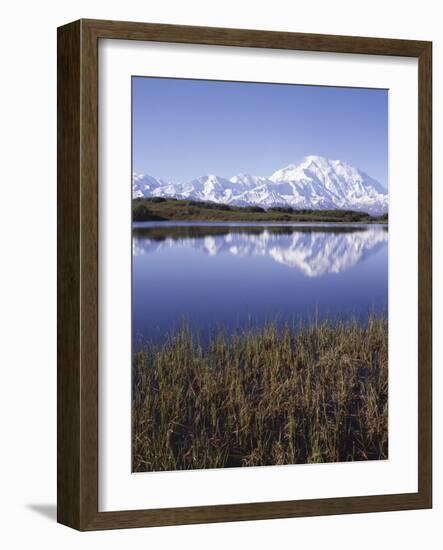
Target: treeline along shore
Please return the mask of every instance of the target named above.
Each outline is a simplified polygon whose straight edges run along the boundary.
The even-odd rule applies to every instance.
[[[353,321],[344,323],[318,322],[295,329],[289,326],[279,328],[273,323],[261,329],[249,329],[237,335],[215,334],[207,345],[202,346],[189,329],[185,328],[171,335],[165,344],[147,344],[133,355],[133,402],[132,406],[133,438],[133,472],[331,462],[388,459],[388,328],[386,318],[370,316],[364,325]]]
[[[266,209],[259,206],[237,206],[208,202],[158,197],[133,199],[132,212],[134,222],[153,221],[190,221],[249,222],[319,222],[388,223],[388,213],[378,216],[373,216],[368,213],[350,210],[329,210],[295,209],[288,207],[273,207]]]

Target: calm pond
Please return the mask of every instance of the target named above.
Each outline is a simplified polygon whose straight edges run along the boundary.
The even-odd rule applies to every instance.
[[[268,225],[147,222],[133,225],[133,331],[134,347],[138,347],[142,340],[162,341],[171,331],[181,327],[184,321],[203,338],[221,328],[231,333],[243,328],[261,326],[267,321],[285,322],[310,321],[316,318],[347,319],[355,316],[364,323],[370,312],[381,313],[387,311],[388,287],[388,230],[386,225],[301,224],[287,225]]]

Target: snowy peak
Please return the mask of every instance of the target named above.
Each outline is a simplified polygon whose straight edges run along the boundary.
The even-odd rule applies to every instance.
[[[284,168],[278,170],[271,175],[269,179],[276,183],[293,181],[298,178],[300,173],[299,166],[295,165],[296,164],[292,164]]]
[[[374,214],[380,214],[388,211],[388,194],[381,184],[363,172],[341,160],[330,160],[318,155],[309,155],[297,164],[291,164],[274,172],[269,178],[241,173],[228,179],[212,174],[201,177],[184,184],[173,184],[150,176],[133,174],[133,198],[156,196],[171,197],[237,205],[257,205],[267,208],[274,206],[289,206],[295,209],[307,208],[318,209],[349,209],[363,211]]]
[[[155,178],[151,176],[143,174],[139,174],[133,173],[133,197],[136,198],[152,196],[155,190],[160,187],[164,188],[169,185],[171,185],[163,180]]]
[[[205,193],[211,193],[224,190],[232,186],[229,180],[220,177],[212,174],[211,174],[196,179],[185,185],[193,187],[197,190],[200,190]]]
[[[268,183],[271,181],[264,177],[247,174],[240,173],[238,175],[231,177],[229,181],[237,185],[242,186],[246,188],[254,188],[261,185]]]
[[[317,208],[346,208],[360,210],[366,210],[370,212],[387,212],[388,204],[387,193],[378,182],[356,168],[340,160],[330,160],[320,156],[312,155],[306,157],[297,165],[293,164],[277,171],[269,179],[279,185],[285,183],[292,187],[294,197],[284,196],[288,203],[294,205],[305,202]],[[301,201],[296,197],[302,197]]]
[[[180,198],[214,202],[229,202],[232,183],[228,180],[212,174],[203,176],[183,185],[177,189],[176,198]]]
[[[291,165],[278,171],[271,175],[270,180],[276,182],[282,182],[302,184],[304,187],[313,186],[321,186],[331,193],[344,197],[349,193],[360,194],[364,194],[375,180],[373,180],[357,169],[339,160],[329,160],[323,157],[317,156],[309,156],[304,158],[300,164],[296,165]],[[378,188],[382,186],[377,183]]]

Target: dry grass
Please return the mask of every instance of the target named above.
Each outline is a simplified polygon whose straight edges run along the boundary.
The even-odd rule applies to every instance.
[[[388,454],[388,358],[387,320],[370,317],[365,327],[355,322],[336,325],[330,323],[279,330],[273,325],[236,336],[220,335],[204,347],[197,343],[189,330],[185,329],[173,336],[161,348],[149,346],[134,354],[133,377],[133,471],[153,471],[385,459]]]

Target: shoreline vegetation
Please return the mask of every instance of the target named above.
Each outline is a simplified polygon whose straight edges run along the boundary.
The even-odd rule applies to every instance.
[[[297,330],[287,325],[279,330],[275,324],[270,324],[261,329],[249,329],[240,334],[229,336],[223,333],[211,337],[209,344],[203,347],[186,327],[174,334],[162,345],[148,345],[133,354],[132,451],[134,472],[353,461],[388,459],[388,327],[386,317],[369,316],[367,324],[362,325],[354,321],[335,323],[327,321],[298,326]]]
[[[328,210],[294,209],[290,207],[272,207],[266,210],[259,206],[248,206],[242,207],[208,202],[157,197],[141,198],[132,200],[132,213],[134,222],[151,221],[218,221],[233,222],[237,221],[248,222],[327,222],[350,223],[388,223],[388,213],[379,216],[372,216],[368,213],[349,210]]]

